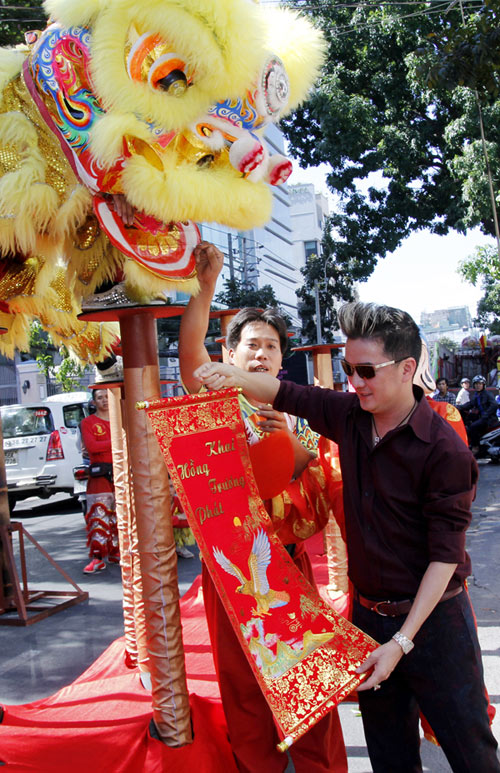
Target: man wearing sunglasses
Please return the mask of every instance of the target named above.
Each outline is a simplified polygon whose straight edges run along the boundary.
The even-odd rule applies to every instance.
[[[350,578],[354,587],[353,622],[382,644],[357,671],[369,675],[358,691],[368,749],[374,773],[415,773],[422,771],[418,725],[419,709],[425,714],[455,773],[500,773],[496,743],[489,726],[480,651],[468,595],[463,588],[471,569],[470,560],[465,550],[465,533],[471,519],[470,509],[478,476],[476,461],[456,432],[431,408],[413,381],[421,350],[420,331],[411,317],[401,310],[373,304],[353,303],[340,308],[339,322],[347,339],[343,367],[355,392],[343,393],[317,387],[305,387],[216,363],[204,365],[194,373],[209,389],[240,385],[246,393],[281,410],[307,418],[313,429],[338,443],[344,484],[344,502]]]

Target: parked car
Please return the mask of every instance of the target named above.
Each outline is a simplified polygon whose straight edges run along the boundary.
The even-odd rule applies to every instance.
[[[75,496],[73,468],[83,463],[79,435],[79,425],[83,418],[89,414],[89,394],[85,392],[73,392],[53,396],[35,403],[4,406],[0,408],[2,421],[3,441],[9,502],[11,510],[19,500],[34,496],[48,498],[54,493],[65,492]]]

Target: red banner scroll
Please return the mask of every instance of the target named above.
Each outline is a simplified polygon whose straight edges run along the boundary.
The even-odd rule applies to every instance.
[[[174,484],[205,561],[237,635],[284,738],[280,746],[283,751],[357,686],[363,678],[355,674],[355,669],[376,646],[375,642],[327,606],[298,570],[276,535],[260,498],[252,471],[236,389],[157,401],[144,404],[157,436]]]

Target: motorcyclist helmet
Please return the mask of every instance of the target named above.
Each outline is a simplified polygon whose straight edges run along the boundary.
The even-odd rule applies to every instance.
[[[485,386],[486,384],[486,379],[484,376],[480,375],[476,375],[472,380],[472,385],[474,386],[478,383],[483,383]]]
[[[467,377],[463,377],[460,382],[460,386],[464,387],[464,384],[469,383],[470,383],[470,379]]]

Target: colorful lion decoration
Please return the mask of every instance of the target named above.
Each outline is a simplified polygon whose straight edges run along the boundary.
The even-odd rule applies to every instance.
[[[147,0],[142,5],[128,0],[46,0],[49,27],[26,35],[27,46],[0,51],[0,325],[7,327],[11,345],[21,345],[20,322],[7,317],[35,315],[64,338],[75,334],[76,315],[84,301],[106,282],[122,282],[129,297],[139,303],[148,302],[177,287],[194,294],[198,289],[192,252],[200,237],[196,222],[215,222],[241,230],[263,225],[271,218],[272,186],[285,182],[291,171],[290,161],[281,155],[269,155],[262,136],[268,123],[277,121],[303,100],[319,71],[323,55],[323,39],[307,20],[289,11],[265,8],[244,0]],[[115,210],[114,199],[122,195],[133,208],[133,223],[126,226]]]

